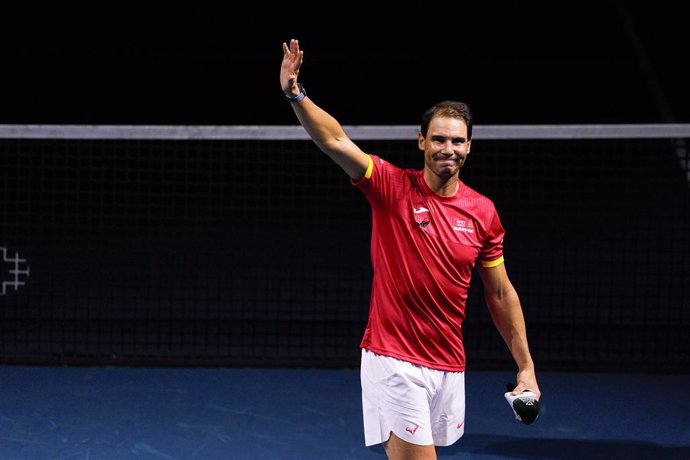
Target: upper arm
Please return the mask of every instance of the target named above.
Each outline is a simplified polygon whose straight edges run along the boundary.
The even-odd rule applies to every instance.
[[[487,296],[491,296],[495,298],[501,298],[509,291],[513,290],[512,284],[510,283],[504,263],[492,266],[487,266],[479,264],[477,268],[483,283],[485,294]]]
[[[367,171],[370,165],[370,157],[364,152],[348,137],[340,139],[335,139],[321,146],[322,150],[337,164],[347,173],[349,177],[355,180],[361,179]]]

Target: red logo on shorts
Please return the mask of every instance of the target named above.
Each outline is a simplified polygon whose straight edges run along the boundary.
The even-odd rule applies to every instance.
[[[459,429],[461,428],[464,423],[464,421],[460,423],[458,423],[456,428]]]
[[[413,427],[415,428],[407,427],[404,429],[412,435],[414,435],[419,427],[420,426],[416,425]]]

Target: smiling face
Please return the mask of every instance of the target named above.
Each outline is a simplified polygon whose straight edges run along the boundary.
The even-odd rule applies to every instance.
[[[433,189],[443,188],[447,184],[455,186],[453,179],[458,177],[460,169],[464,164],[467,156],[470,151],[471,141],[468,137],[467,123],[461,118],[438,116],[430,120],[426,136],[422,136],[421,131],[418,135],[418,146],[424,153],[424,176],[429,186]]]

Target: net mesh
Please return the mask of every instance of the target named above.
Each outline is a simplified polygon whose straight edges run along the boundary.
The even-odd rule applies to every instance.
[[[4,256],[0,270],[0,356],[4,362],[103,364],[356,367],[359,363],[359,343],[366,323],[371,275],[369,252],[370,210],[362,194],[350,185],[346,175],[308,140],[205,139],[0,139],[0,255]],[[689,161],[684,138],[650,139],[566,139],[476,140],[462,180],[494,201],[506,230],[506,267],[523,303],[533,357],[541,370],[690,371],[690,217]],[[513,368],[510,355],[493,325],[482,299],[482,287],[476,275],[471,286],[464,329],[469,369]],[[421,155],[414,140],[362,140],[357,144],[401,167],[421,168]]]

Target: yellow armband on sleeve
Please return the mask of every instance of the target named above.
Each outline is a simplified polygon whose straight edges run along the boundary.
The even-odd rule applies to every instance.
[[[373,160],[370,155],[367,155],[368,159],[368,165],[364,176],[366,179],[370,179],[373,172],[373,167],[374,165]]]
[[[490,261],[481,261],[482,268],[483,267],[488,268],[495,267],[503,263],[504,263],[504,257],[502,256],[497,259]]]

